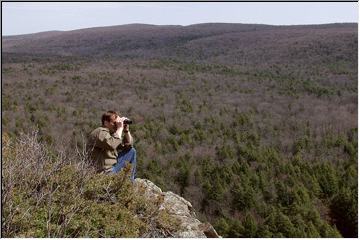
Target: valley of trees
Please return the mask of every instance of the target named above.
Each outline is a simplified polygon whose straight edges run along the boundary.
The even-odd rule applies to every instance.
[[[144,52],[133,50],[144,46],[129,43],[123,54],[85,56],[76,52],[69,56],[47,52],[40,54],[3,49],[2,84],[2,131],[15,140],[20,134],[38,130],[39,141],[45,144],[50,152],[65,151],[71,156],[71,150],[83,148],[88,133],[101,124],[100,117],[104,111],[115,110],[136,122],[131,127],[138,155],[138,177],[151,180],[165,191],[172,191],[191,201],[201,221],[209,221],[222,237],[357,237],[358,201],[358,174],[357,170],[358,148],[357,115],[358,73],[357,24],[279,28],[261,27],[250,28],[238,33],[226,28],[227,33],[220,35],[216,26],[208,25],[216,30],[216,36],[176,36],[164,44],[164,49],[158,48],[156,39],[153,47]],[[116,52],[117,47],[110,44],[106,51]]]

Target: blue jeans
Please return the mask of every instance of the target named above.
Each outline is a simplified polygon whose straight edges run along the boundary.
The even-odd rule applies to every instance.
[[[136,176],[136,151],[133,147],[128,150],[125,150],[121,152],[120,151],[117,158],[117,162],[112,168],[112,173],[117,173],[121,171],[121,169],[125,167],[127,162],[131,164],[131,175],[130,177],[132,182],[133,182]]]

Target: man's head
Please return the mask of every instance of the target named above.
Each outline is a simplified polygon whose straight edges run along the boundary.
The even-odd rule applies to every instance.
[[[102,126],[107,128],[111,131],[109,132],[115,132],[117,129],[116,123],[116,119],[118,115],[115,111],[108,111],[102,115]]]

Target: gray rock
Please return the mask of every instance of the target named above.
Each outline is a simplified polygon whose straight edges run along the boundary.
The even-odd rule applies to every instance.
[[[134,183],[136,191],[142,194],[147,200],[156,202],[158,207],[157,212],[166,211],[168,214],[179,222],[179,225],[177,229],[170,232],[159,229],[155,227],[150,227],[150,231],[146,233],[143,237],[164,237],[187,238],[205,238],[207,237],[216,238],[220,237],[215,230],[211,224],[207,223],[202,223],[196,218],[196,214],[194,209],[189,201],[178,195],[171,192],[164,192],[152,182],[146,179],[141,179],[137,178]]]

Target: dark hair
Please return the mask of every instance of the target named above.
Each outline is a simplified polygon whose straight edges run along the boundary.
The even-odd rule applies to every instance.
[[[102,123],[103,126],[105,121],[111,122],[110,121],[113,116],[117,116],[118,115],[117,112],[113,111],[107,111],[107,112],[103,114],[101,119]]]

